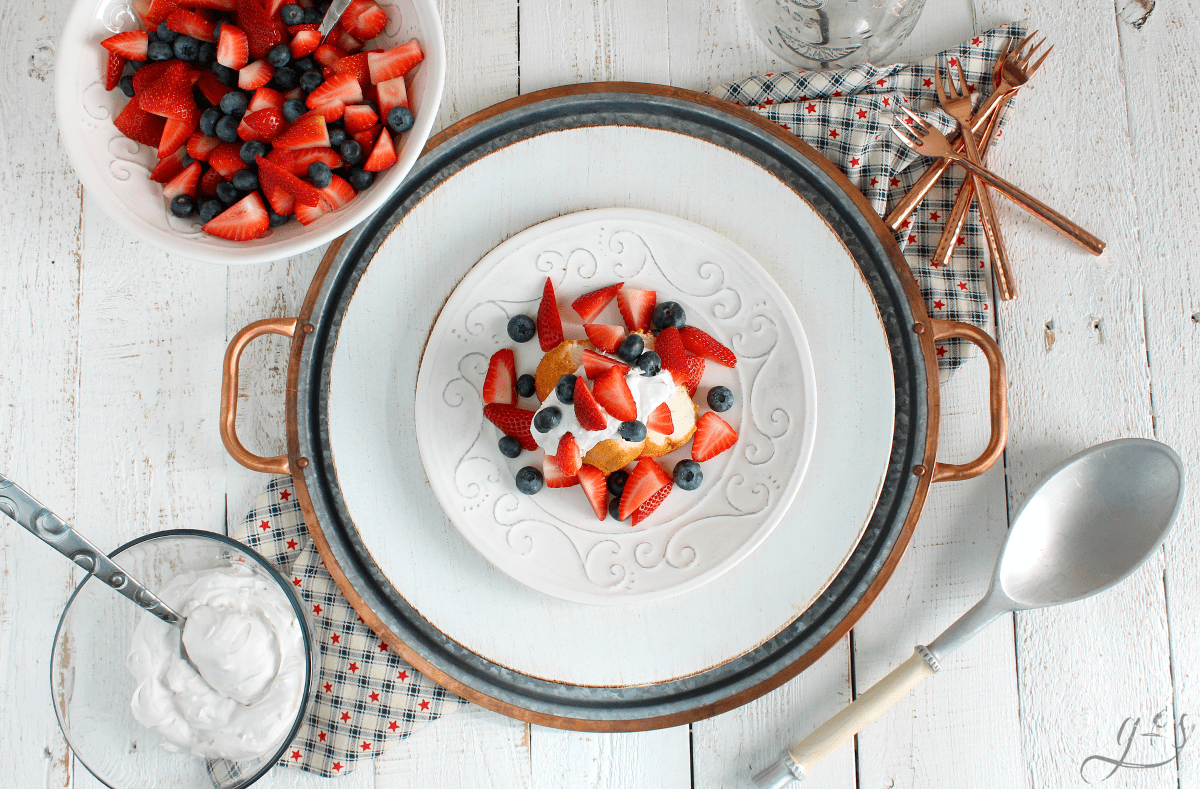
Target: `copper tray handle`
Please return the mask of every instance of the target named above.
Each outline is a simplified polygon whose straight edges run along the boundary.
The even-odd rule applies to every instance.
[[[269,458],[257,455],[246,449],[236,434],[236,424],[240,358],[245,349],[254,338],[269,334],[275,334],[290,338],[294,336],[299,318],[271,318],[257,321],[248,325],[235,334],[229,344],[224,358],[220,420],[221,437],[225,447],[234,460],[251,470],[272,474],[291,475],[287,454]]]
[[[934,341],[955,337],[970,341],[979,348],[989,365],[990,435],[989,441],[983,452],[975,460],[961,464],[951,464],[935,462],[931,482],[966,480],[980,475],[992,467],[1002,455],[1007,439],[1008,425],[1005,363],[998,346],[991,336],[978,327],[961,322],[931,319]]]

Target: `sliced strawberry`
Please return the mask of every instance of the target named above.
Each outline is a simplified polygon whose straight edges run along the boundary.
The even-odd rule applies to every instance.
[[[217,62],[224,66],[234,69],[241,69],[249,63],[250,53],[247,35],[242,29],[230,23],[224,23],[221,28],[217,49],[216,58]]]
[[[589,349],[585,349],[582,354],[582,360],[587,378],[594,380],[611,368],[617,368],[622,376],[629,372],[629,366],[610,358],[597,353]]]
[[[170,60],[146,63],[133,74],[133,85],[135,94],[143,94],[152,85],[156,82],[178,61]]]
[[[362,166],[363,170],[369,172],[379,172],[387,169],[396,163],[398,158],[396,154],[395,146],[387,129],[382,128],[369,156]]]
[[[209,137],[198,131],[190,136],[187,142],[186,149],[189,156],[200,161],[207,161],[212,151],[220,144],[221,140],[215,137]]]
[[[630,473],[622,493],[618,512],[620,521],[626,520],[640,507],[665,486],[671,483],[671,477],[650,457],[641,457]]]
[[[185,120],[167,117],[157,151],[159,158],[167,156],[184,147],[191,136],[196,130],[198,123],[195,119]]]
[[[274,18],[278,16],[282,6],[290,0],[265,0],[264,4],[268,15]]]
[[[624,376],[618,368],[613,367],[597,378],[593,387],[593,394],[597,402],[609,413],[621,421],[631,421],[637,419],[637,406]]]
[[[505,434],[518,440],[523,448],[527,450],[537,450],[537,445],[532,436],[530,426],[535,412],[510,405],[498,404],[486,404],[483,409],[485,417],[499,428]]]
[[[344,57],[330,63],[330,67],[334,72],[352,74],[358,82],[361,88],[365,88],[371,84],[367,59],[369,53],[358,53]]]
[[[551,279],[547,277],[544,287],[542,299],[540,303],[536,323],[540,346],[543,351],[550,351],[564,340],[560,315]]]
[[[281,182],[266,171],[261,165],[258,174],[261,189],[268,203],[273,211],[280,216],[288,216],[296,211],[296,201],[294,197],[288,190],[284,188]],[[265,159],[263,163],[269,164]],[[282,172],[278,167],[277,171]]]
[[[259,193],[255,191],[250,193],[202,226],[205,232],[233,241],[244,241],[256,238],[264,233],[269,228],[269,215]]]
[[[669,436],[674,433],[674,425],[671,411],[667,403],[665,402],[654,409],[649,416],[646,422],[646,428],[666,436]]]
[[[618,308],[626,325],[630,331],[651,331],[653,311],[656,305],[656,291],[627,288],[621,290],[617,295]]]
[[[306,226],[314,222],[322,216],[329,212],[325,207],[321,206],[314,207],[297,204],[295,207],[295,214],[300,224]]]
[[[516,384],[516,371],[514,354],[511,348],[503,348],[492,355],[482,389],[482,398],[485,403],[501,403],[511,405],[515,405],[517,401]]]
[[[319,115],[314,115],[310,113],[298,119],[293,125],[274,139],[273,144],[275,148],[283,150],[296,150],[305,148],[324,147],[329,147],[330,143],[325,119]]]
[[[136,95],[140,106],[145,111],[182,120],[191,120],[197,117],[198,113],[192,92],[194,81],[192,72],[182,61],[174,60],[161,76]]]
[[[736,364],[736,357],[732,351],[699,328],[685,325],[679,332],[683,344],[686,349],[694,354],[710,359],[726,367],[734,368]]]
[[[590,465],[582,465],[577,472],[579,483],[599,520],[605,520],[607,514],[606,483],[605,475],[598,469]]]
[[[573,433],[567,432],[560,440],[557,455],[558,464],[564,473],[569,476],[576,476],[582,464],[582,454]]]
[[[274,76],[275,68],[264,59],[252,62],[238,71],[238,87],[243,90],[254,90],[265,86]]]
[[[275,200],[271,200],[271,192],[282,190],[292,197],[294,201],[306,206],[315,207],[321,204],[323,196],[321,191],[270,161],[260,156],[255,157],[260,182],[268,196],[268,200],[274,205]],[[285,214],[276,209],[276,213],[283,215]],[[282,200],[285,205],[287,200]]]
[[[221,100],[232,88],[219,81],[212,72],[208,70],[201,72],[197,80],[196,86],[200,89],[206,100],[214,106],[218,106]]]
[[[654,512],[671,491],[673,487],[673,482],[668,480],[667,484],[662,487],[633,512],[632,517],[632,525],[636,527],[652,513]]]
[[[213,10],[228,11],[233,12],[236,8],[236,0],[187,0],[186,5],[192,8]]]
[[[216,186],[223,180],[219,172],[210,167],[206,170],[202,176],[199,187],[199,194],[211,197],[216,195]]]
[[[329,66],[338,60],[346,56],[348,54],[331,43],[323,43],[313,52],[313,58],[319,63],[324,66]]]
[[[197,160],[189,165],[176,176],[163,186],[163,194],[168,201],[179,195],[195,196],[200,178],[202,165]]]
[[[173,154],[160,160],[150,175],[150,179],[157,183],[165,183],[171,180],[184,169],[183,157],[185,153],[184,149],[180,148]]]
[[[368,55],[368,62],[370,70],[371,80],[375,85],[406,75],[415,65],[423,60],[424,56],[417,41],[414,39],[402,45],[380,53],[372,53]]]
[[[358,194],[347,181],[334,173],[330,185],[320,191],[322,197],[321,206],[328,211],[340,209],[352,200]]]
[[[165,21],[167,28],[181,34],[187,35],[202,41],[215,42],[214,30],[216,25],[193,11],[181,9],[171,13]]]
[[[146,61],[148,57],[148,34],[144,29],[118,33],[103,40],[101,44],[106,50],[127,60],[142,62]]]
[[[714,412],[710,411],[703,414],[697,422],[696,431],[693,438],[691,455],[693,460],[701,462],[711,459],[734,445],[738,439],[738,435],[728,423]]]
[[[236,19],[237,26],[246,33],[250,59],[264,58],[275,47],[285,42],[286,30],[279,20],[267,13],[265,5],[257,0],[238,0]]]
[[[584,329],[589,341],[599,349],[608,353],[615,352],[625,337],[626,333],[622,327],[613,325],[593,324],[585,324]]]
[[[284,95],[274,89],[263,87],[256,90],[250,100],[246,110],[246,114],[250,114],[264,109],[271,108],[281,111],[285,101]]]
[[[577,419],[584,430],[593,431],[604,430],[607,426],[607,418],[587,386],[583,378],[577,377],[575,381],[574,390],[573,407]]]
[[[109,52],[107,57],[106,68],[106,77],[105,82],[106,90],[110,91],[118,86],[123,75],[124,69],[127,59],[114,52]]]
[[[252,139],[269,141],[275,138],[287,124],[279,110],[272,106],[245,114],[239,126],[239,134],[243,139],[248,141]],[[242,134],[242,126],[247,127],[248,134]]]
[[[160,23],[164,22],[179,6],[174,0],[135,0],[134,7],[140,17],[146,30],[156,30]]]
[[[318,31],[320,26],[314,23],[304,23],[300,24],[287,26],[287,30],[288,34],[293,36],[300,32],[305,32]],[[304,7],[303,2],[296,3]]]
[[[237,172],[247,167],[240,157],[241,144],[223,142],[210,153],[208,161],[210,166],[220,174],[222,178],[229,179]]]
[[[337,47],[347,53],[352,53],[360,51],[364,43],[344,30],[339,31],[335,28],[331,33],[329,39],[334,42]]]
[[[705,360],[701,357],[689,354],[687,358],[687,375],[685,383],[689,396],[694,396],[696,391],[703,376],[705,365]]]
[[[321,161],[329,165],[331,169],[336,169],[343,165],[340,155],[328,147],[315,147],[297,150],[294,153],[292,174],[303,176],[307,174],[308,167],[315,161]],[[280,151],[279,154],[287,154],[291,152]]]
[[[379,117],[369,105],[361,104],[347,106],[344,115],[344,125],[347,132],[353,134],[371,128],[379,121]]]
[[[614,299],[624,283],[617,283],[595,291],[585,294],[575,300],[572,304],[572,308],[578,313],[585,324],[590,322]]]
[[[543,475],[545,483],[548,488],[561,488],[570,487],[579,484],[579,476],[567,474],[561,466],[556,455],[546,453],[543,462]]]
[[[370,3],[368,8],[359,14],[353,21],[346,25],[346,31],[356,38],[366,42],[373,39],[383,31],[387,23],[387,13],[375,3]]]
[[[376,125],[367,129],[355,133],[351,135],[354,140],[359,143],[364,151],[372,151],[382,129],[382,125]]]
[[[402,76],[380,83],[376,83],[377,103],[380,109],[380,116],[385,119],[393,107],[408,107],[407,87]]]
[[[672,326],[662,330],[655,341],[655,350],[660,357],[663,369],[667,370],[671,373],[673,381],[677,384],[685,383],[688,379],[689,371],[688,355],[683,345],[678,329]]]
[[[345,72],[335,74],[320,85],[308,96],[306,103],[309,108],[319,107],[335,102],[343,104],[359,103],[363,100],[362,88],[354,74]]]

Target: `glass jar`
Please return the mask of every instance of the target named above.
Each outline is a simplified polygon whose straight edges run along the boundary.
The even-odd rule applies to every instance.
[[[773,52],[788,62],[804,69],[833,69],[868,62],[878,64],[911,33],[926,0],[748,0],[751,26]]]

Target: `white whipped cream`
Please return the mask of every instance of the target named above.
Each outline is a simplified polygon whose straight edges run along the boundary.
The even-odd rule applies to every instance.
[[[131,703],[134,718],[161,736],[168,751],[189,752],[199,757],[247,760],[259,757],[278,747],[293,725],[304,691],[306,660],[303,633],[286,593],[243,563],[186,573],[174,578],[159,594],[164,601],[188,620],[182,630],[148,614],[137,624],[126,663],[137,684]],[[181,639],[200,674],[180,655]]]
[[[546,433],[539,433],[536,428],[531,428],[531,433],[538,446],[549,454],[557,454],[561,438],[568,432],[573,433],[581,453],[585,454],[597,444],[604,440],[617,437],[621,421],[604,411],[606,426],[603,430],[587,431],[582,428],[576,415],[573,404],[565,404],[558,397],[555,388],[540,406],[538,412],[553,406],[558,407],[563,414],[559,424]],[[632,368],[625,378],[637,407],[637,419],[644,424],[653,411],[668,400],[678,388],[668,371],[663,369],[653,377],[643,376],[638,368]],[[584,368],[580,367],[575,373],[586,380]]]

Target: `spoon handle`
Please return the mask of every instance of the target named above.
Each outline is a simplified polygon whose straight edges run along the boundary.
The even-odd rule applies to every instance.
[[[87,539],[74,530],[62,519],[5,476],[0,473],[0,512],[12,519],[50,546],[102,581],[152,614],[174,626],[182,626],[184,618],[168,606],[152,592],[132,577]]]

